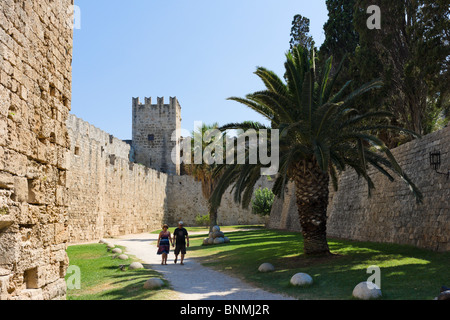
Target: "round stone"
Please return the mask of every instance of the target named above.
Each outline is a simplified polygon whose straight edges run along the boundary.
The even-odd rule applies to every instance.
[[[108,248],[110,248],[111,249],[116,247],[112,244],[109,244],[108,242],[107,247]]]
[[[367,300],[380,298],[382,295],[381,289],[375,284],[372,282],[361,282],[354,288],[353,293],[353,297],[363,300]]]
[[[107,244],[107,241],[103,239],[102,239],[98,242],[101,244]]]
[[[214,226],[212,230],[213,234],[215,232],[219,232],[220,231],[220,227],[218,226]]]
[[[145,282],[143,287],[145,288],[143,289],[156,289],[161,287],[165,284],[164,283],[161,279],[157,278],[151,278]]]
[[[214,244],[214,237],[213,239],[212,237],[208,239],[208,244],[211,244],[209,245]]]
[[[209,243],[209,238],[205,238],[203,241],[203,245],[208,245]]]
[[[222,244],[224,243],[224,239],[223,237],[219,237],[214,239],[214,244]]]
[[[259,272],[263,272],[263,273],[267,272],[271,272],[275,271],[275,267],[272,264],[268,263],[263,263],[263,265],[262,263],[258,269]]]
[[[214,239],[218,238],[222,238],[224,237],[224,233],[219,231],[215,231],[217,232],[213,232],[212,236]]]
[[[290,283],[295,286],[302,286],[311,285],[313,282],[313,280],[311,276],[307,274],[303,273],[297,273],[291,278]]]
[[[121,260],[126,260],[130,257],[126,256],[128,255],[122,254],[117,257],[117,258]]]
[[[145,267],[139,262],[134,262],[129,265],[129,270],[143,269]]]
[[[226,243],[230,243],[230,239],[228,237],[224,237],[224,242]]]
[[[112,251],[112,253],[116,253],[121,254],[122,252],[123,251],[119,248],[114,248]]]

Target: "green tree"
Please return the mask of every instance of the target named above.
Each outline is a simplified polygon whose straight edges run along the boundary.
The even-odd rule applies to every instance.
[[[381,126],[370,125],[369,119],[385,118],[391,115],[386,112],[373,112],[362,114],[355,108],[349,108],[355,98],[381,85],[380,81],[373,81],[346,95],[344,93],[351,82],[343,86],[337,94],[331,95],[340,67],[332,78],[329,75],[332,63],[332,57],[326,61],[322,74],[317,74],[314,52],[311,57],[306,50],[299,46],[286,54],[287,60],[285,64],[287,79],[286,83],[272,71],[259,67],[256,72],[263,82],[266,89],[248,95],[244,98],[233,97],[228,99],[240,102],[268,119],[272,125],[272,129],[280,129],[280,164],[279,173],[274,183],[273,192],[280,197],[284,196],[285,186],[289,180],[294,181],[298,213],[303,235],[305,254],[329,254],[326,232],[328,197],[330,180],[336,189],[338,173],[351,168],[367,181],[369,193],[374,186],[373,182],[367,173],[368,167],[372,166],[393,181],[395,174],[401,177],[410,187],[419,202],[422,198],[421,193],[399,166],[391,152],[381,140],[370,133]],[[219,166],[214,173],[222,175],[210,199],[211,203],[220,204],[223,193],[229,186],[234,185],[235,200],[242,202],[244,207],[248,207],[256,182],[260,179],[262,164],[251,165],[253,164],[224,165]],[[264,129],[264,125],[244,123],[225,125],[220,129]],[[384,126],[384,128],[399,129],[395,127]]]
[[[211,125],[204,124],[192,132],[191,139],[191,163],[183,165],[186,173],[194,177],[197,181],[201,182],[202,189],[202,193],[205,199],[209,199],[212,194],[220,176],[214,175],[214,171],[216,167],[216,163],[209,164],[204,161],[203,154],[204,150],[209,146],[211,146],[216,142],[220,141],[220,137],[215,137],[211,136],[211,139],[204,138],[211,133],[218,130],[219,125],[215,123]],[[210,230],[212,230],[213,226],[217,225],[217,212],[219,207],[208,201],[208,212],[210,224]],[[202,154],[201,163],[195,163],[195,153]],[[201,144],[197,145],[196,146],[195,141],[201,141]],[[216,150],[213,150],[211,155],[214,156]]]
[[[354,8],[356,0],[327,0],[326,3],[327,6],[329,19],[324,26],[325,39],[320,48],[320,53],[321,57],[326,57],[333,56],[334,60],[337,61],[337,66],[342,59],[348,54],[353,54],[359,42],[359,36],[354,27],[354,23],[353,19],[354,13]]]
[[[396,117],[399,124],[420,134],[426,134],[433,130],[433,122],[437,120],[435,115],[447,110],[449,86],[450,40],[449,34],[450,26],[450,8],[447,0],[401,0],[397,1],[381,0],[357,0],[354,14],[355,28],[360,37],[360,45],[353,65],[363,82],[367,77],[378,76],[382,77],[385,84],[375,106],[379,106],[381,101],[385,110],[391,111]],[[367,28],[367,20],[368,16],[366,10],[369,5],[378,5],[381,10],[381,18],[382,24],[380,30]]]
[[[252,201],[252,212],[255,214],[263,216],[268,216],[270,215],[275,196],[271,190],[267,188],[261,189],[262,188],[255,190],[254,197]]]
[[[299,45],[305,48],[309,51],[313,49],[315,44],[313,38],[310,34],[310,19],[306,18],[299,14],[298,14],[293,17],[291,32],[290,48],[291,50]]]

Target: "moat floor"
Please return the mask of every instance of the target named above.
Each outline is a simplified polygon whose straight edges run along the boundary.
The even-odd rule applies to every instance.
[[[191,300],[292,300],[292,298],[281,295],[268,292],[245,283],[238,279],[203,266],[194,259],[189,257],[188,251],[183,265],[181,265],[178,259],[178,264],[174,264],[174,255],[172,250],[169,255],[167,265],[161,265],[161,256],[156,255],[157,249],[156,245],[158,234],[148,234],[129,235],[113,239],[108,239],[109,243],[126,247],[126,253],[133,255],[144,262],[150,268],[162,274],[166,280],[170,282],[173,290],[177,292],[178,297],[171,297],[168,299]]]

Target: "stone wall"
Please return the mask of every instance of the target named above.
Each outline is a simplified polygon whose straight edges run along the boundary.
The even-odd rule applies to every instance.
[[[201,183],[188,176],[171,176],[129,161],[130,145],[116,138],[73,115],[69,115],[67,123],[70,143],[70,151],[67,156],[68,162],[67,182],[68,192],[67,201],[69,216],[68,232],[70,242],[86,242],[108,237],[146,232],[159,229],[164,222],[172,226],[182,219],[188,227],[195,225],[195,219],[198,214],[204,215],[208,213],[207,202],[201,192]],[[264,219],[251,213],[250,209],[244,210],[232,200],[232,194],[226,193],[218,212],[218,223],[222,225],[249,224],[265,224]],[[258,185],[269,186],[269,182],[264,177]]]
[[[195,219],[197,215],[204,215],[208,214],[208,204],[202,193],[201,183],[196,181],[191,176],[186,175],[182,176],[169,176],[168,209],[168,224],[175,225],[180,219],[188,225],[195,225]],[[233,195],[228,190],[224,195],[221,202],[221,206],[218,210],[217,217],[217,223],[220,225],[226,225],[265,224],[266,219],[251,213],[251,207],[248,209],[243,209],[240,205],[235,203],[233,199]],[[264,176],[257,184],[255,188],[263,187],[267,187],[271,188],[271,184]]]
[[[165,217],[167,196],[167,175],[128,161],[130,146],[126,143],[70,114],[67,124],[71,145],[70,153],[68,157],[70,169],[67,177],[69,192],[68,200],[69,212],[69,236],[71,242],[80,242],[96,240],[107,237],[145,232],[160,228]]]
[[[422,138],[403,145],[393,150],[394,155],[402,168],[423,193],[424,199],[423,204],[416,204],[415,199],[406,184],[400,179],[391,182],[382,174],[371,170],[370,175],[376,187],[370,199],[367,193],[367,185],[364,179],[359,179],[353,171],[349,170],[342,175],[339,182],[339,192],[330,192],[330,201],[328,209],[328,237],[333,237],[367,241],[407,244],[438,251],[450,251],[450,181],[443,175],[439,175],[430,168],[429,153],[436,150],[441,152],[441,171],[446,173],[450,166],[450,126],[442,130],[428,135]],[[279,229],[301,230],[298,219],[292,185],[291,184],[284,203],[278,199],[274,205],[268,227]]]
[[[68,11],[72,0],[43,0],[37,1],[1,0],[0,5],[0,299],[58,299],[66,297],[66,288],[64,277],[68,263],[66,252],[68,217],[65,202],[67,166],[65,157],[69,142],[65,122],[70,109],[71,83],[72,31]]]

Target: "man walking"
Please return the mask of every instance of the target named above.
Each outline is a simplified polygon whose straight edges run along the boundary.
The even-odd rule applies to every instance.
[[[189,238],[187,230],[183,227],[183,221],[180,221],[177,228],[175,229],[173,233],[174,241],[172,244],[175,248],[174,252],[175,254],[175,258],[174,262],[176,265],[178,258],[178,256],[181,252],[181,265],[184,265],[183,261],[186,253],[186,246],[189,247]]]

